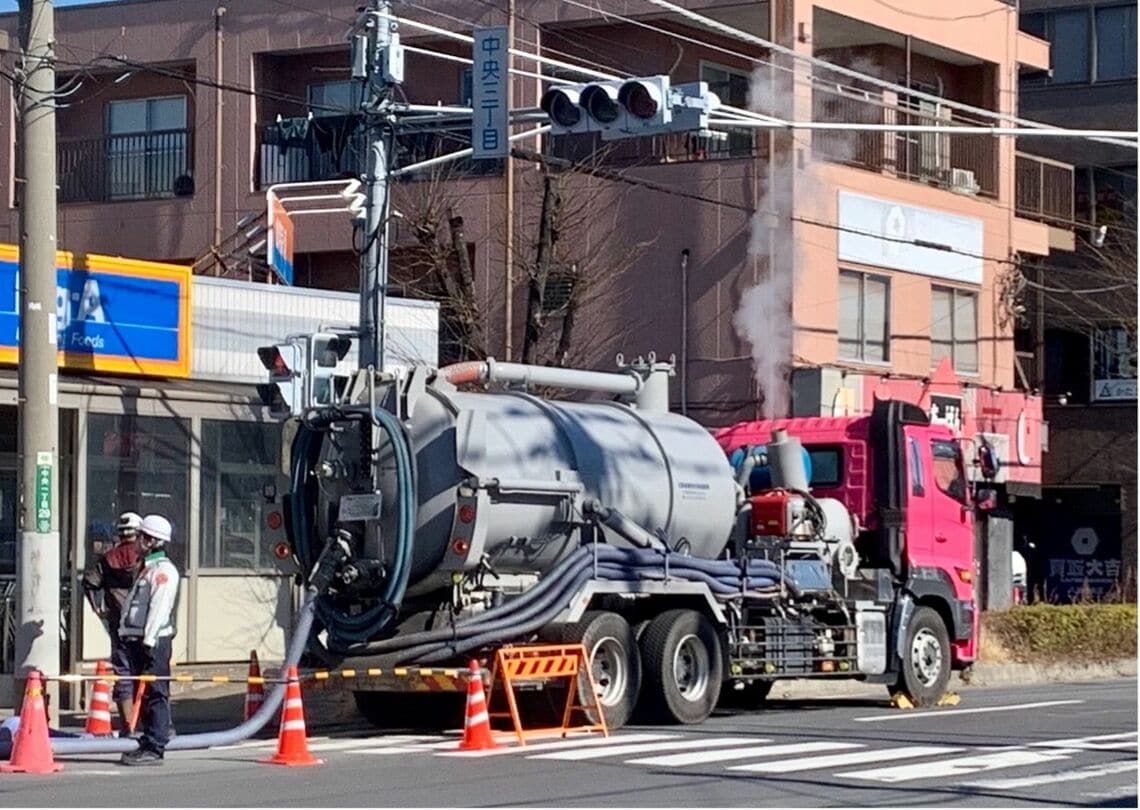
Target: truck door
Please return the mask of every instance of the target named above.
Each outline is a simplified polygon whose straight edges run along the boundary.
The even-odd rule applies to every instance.
[[[929,445],[932,462],[932,479],[931,522],[933,538],[931,559],[928,564],[946,571],[954,583],[956,595],[961,600],[973,600],[974,534],[973,519],[968,492],[968,485],[960,446],[953,438],[930,438]]]
[[[930,449],[926,428],[918,426],[905,426],[903,430],[905,445],[904,449],[906,474],[905,489],[905,518],[904,523],[905,545],[905,557],[909,566],[929,567],[933,565],[934,545],[932,526],[933,493],[930,483],[931,464]]]

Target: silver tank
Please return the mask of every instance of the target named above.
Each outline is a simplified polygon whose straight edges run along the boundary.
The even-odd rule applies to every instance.
[[[576,544],[573,528],[582,516],[567,514],[567,498],[525,490],[559,489],[581,483],[582,496],[595,498],[651,532],[659,532],[672,549],[683,543],[692,556],[714,558],[725,548],[734,521],[736,492],[731,470],[720,447],[706,430],[687,418],[666,412],[638,410],[621,402],[556,402],[521,393],[464,393],[426,388],[409,400],[408,424],[417,467],[419,499],[415,550],[409,594],[421,593],[448,584],[450,571],[440,569],[452,537],[459,485],[474,476],[484,483],[498,478],[503,489],[488,488],[477,517],[486,534],[484,551],[500,573],[543,572],[567,554]],[[381,487],[387,500],[396,494],[389,472]],[[608,541],[625,545],[621,539],[607,532]]]

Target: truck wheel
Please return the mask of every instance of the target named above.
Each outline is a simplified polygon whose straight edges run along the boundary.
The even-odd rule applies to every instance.
[[[590,662],[590,671],[598,691],[597,697],[602,709],[607,728],[613,730],[624,726],[629,720],[639,696],[642,678],[641,660],[634,631],[621,615],[607,611],[588,611],[577,624],[566,627],[563,633],[565,643],[583,643]],[[589,680],[583,672],[579,677],[578,689],[579,693],[578,702],[585,702],[589,687]],[[595,711],[586,710],[591,723],[599,722]]]
[[[641,649],[646,681],[646,708],[659,722],[689,724],[698,724],[707,719],[717,705],[723,678],[723,659],[721,643],[717,631],[705,616],[693,610],[680,609],[665,612],[652,621],[641,636]]]
[[[933,705],[944,695],[951,675],[951,652],[948,631],[942,619],[936,611],[928,607],[917,607],[908,624],[905,646],[901,652],[901,670],[895,689],[902,692],[918,707]]]

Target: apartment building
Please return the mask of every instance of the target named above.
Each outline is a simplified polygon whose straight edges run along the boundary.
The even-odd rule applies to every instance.
[[[1063,140],[1024,142],[1018,147],[1041,157],[1043,169],[1050,172],[1056,159],[1064,172],[1075,166],[1074,220],[1078,221],[1076,250],[1056,252],[1030,275],[1045,286],[1027,297],[1028,317],[1021,339],[1027,369],[1045,395],[1044,411],[1054,437],[1044,470],[1045,495],[1036,536],[1058,556],[1073,538],[1097,537],[1098,552],[1135,562],[1137,529],[1136,476],[1137,428],[1136,373],[1136,151],[1107,144]],[[1022,0],[1021,29],[1053,43],[1050,70],[1023,75],[1019,89],[1023,114],[1059,126],[1131,130],[1137,122],[1137,3],[1111,1]]]
[[[551,62],[516,56],[513,107],[534,107],[551,80],[583,81],[574,64],[618,75],[669,74],[674,82],[703,81],[728,105],[765,110],[793,120],[917,126],[911,132],[734,129],[721,139],[682,134],[604,143],[588,135],[521,140],[508,172],[504,161],[455,160],[407,172],[393,189],[391,294],[441,299],[440,363],[479,353],[611,369],[617,352],[676,357],[675,405],[710,427],[765,413],[820,415],[864,413],[877,396],[909,397],[961,432],[968,448],[990,444],[1004,463],[993,484],[1004,498],[986,525],[978,557],[1009,547],[1013,498],[1038,496],[1045,437],[1040,398],[1019,385],[1010,268],[1072,244],[1073,169],[1057,161],[1021,154],[1011,140],[953,133],[954,127],[1017,111],[1019,71],[1049,68],[1048,43],[1019,29],[1015,6],[998,0],[963,0],[951,11],[926,14],[871,0],[687,0],[679,4],[750,36],[742,40],[644,2],[621,3],[606,16],[570,0],[519,0],[515,48]],[[279,184],[347,180],[362,173],[364,150],[345,37],[356,3],[249,0],[231,9],[213,0],[124,0],[58,10],[60,243],[64,248],[190,263],[202,274],[269,281],[260,253],[268,189]],[[427,0],[397,7],[408,55],[403,95],[414,104],[466,105],[472,96],[469,35],[475,27],[505,24],[505,4]],[[343,216],[316,215],[296,224],[295,284],[300,287],[354,290],[360,239]],[[0,241],[16,240],[20,191],[12,96],[0,94],[0,124],[11,147],[0,154]],[[396,135],[396,165],[407,166],[463,148],[472,137],[467,124],[448,131],[428,126]],[[446,299],[447,274],[459,263],[470,266],[476,295],[469,302]],[[536,335],[527,331],[528,281],[540,265],[547,269]],[[794,60],[756,43],[758,37],[794,50]],[[0,23],[15,41],[16,19],[9,14]],[[857,70],[856,77],[827,68],[823,61]],[[1022,177],[1037,171],[1036,197]]]

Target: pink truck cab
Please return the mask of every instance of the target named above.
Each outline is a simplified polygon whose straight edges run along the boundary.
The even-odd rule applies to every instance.
[[[877,401],[870,416],[791,418],[745,422],[718,431],[715,436],[726,453],[767,443],[777,429],[799,439],[809,463],[811,496],[841,501],[856,523],[855,544],[862,576],[879,583],[877,600],[889,603],[892,632],[887,642],[895,648],[900,663],[906,656],[931,658],[938,644],[920,644],[907,627],[920,608],[932,610],[944,626],[954,669],[965,668],[976,659],[977,615],[975,592],[974,517],[963,453],[950,428],[932,424],[925,412],[908,402]],[[936,626],[928,632],[938,635]]]

